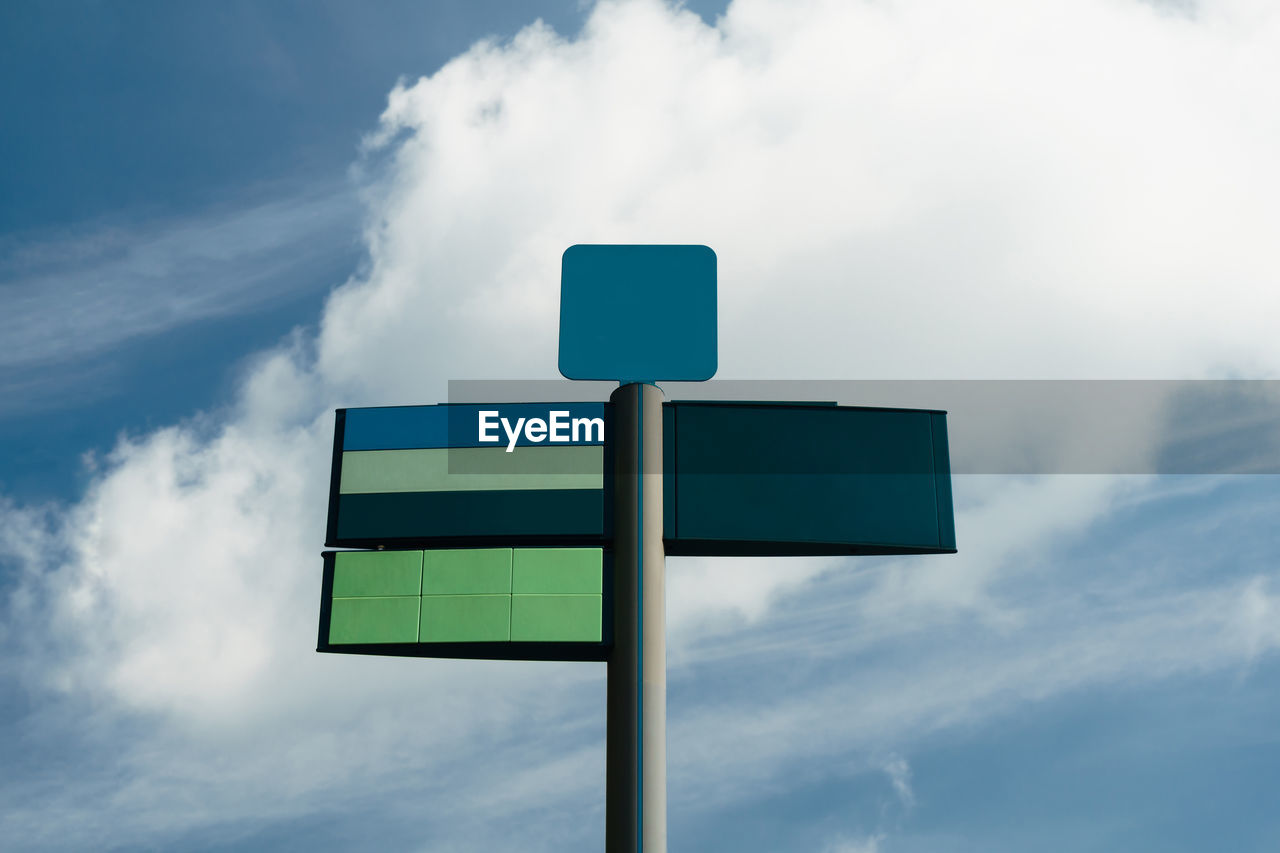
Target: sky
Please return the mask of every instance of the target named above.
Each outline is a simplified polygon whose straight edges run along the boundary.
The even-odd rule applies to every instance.
[[[1210,395],[1180,398],[1151,380],[1280,380],[1280,261],[1272,246],[1280,224],[1280,12],[1264,0],[972,0],[796,0],[539,2],[4,4],[0,22],[0,638],[0,834],[7,849],[590,851],[603,848],[604,669],[602,664],[365,658],[314,653],[334,407],[443,402],[451,380],[555,379],[560,254],[574,243],[706,243],[718,252],[720,378],[930,381],[953,395],[953,449],[970,463],[954,477],[958,555],[886,558],[674,558],[668,561],[668,811],[671,850],[896,853],[968,851],[1272,851],[1280,848],[1274,793],[1280,781],[1280,485],[1277,476],[1159,462],[1188,434],[1213,451],[1232,444],[1202,423],[1236,418],[1236,445],[1276,447],[1276,385],[1248,384],[1260,421]],[[1006,394],[971,380],[1096,381],[1056,428],[1037,433],[1034,471],[991,462],[1025,452],[1030,423]]]

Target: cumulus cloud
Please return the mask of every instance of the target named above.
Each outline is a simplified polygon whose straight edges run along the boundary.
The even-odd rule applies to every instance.
[[[315,337],[300,334],[254,362],[229,417],[203,417],[121,441],[75,505],[6,511],[0,537],[17,579],[9,585],[6,646],[26,662],[8,683],[54,708],[88,707],[113,724],[77,734],[105,758],[78,789],[9,811],[10,838],[57,816],[69,833],[124,842],[343,808],[342,791],[406,791],[429,778],[427,813],[467,834],[431,838],[431,849],[466,849],[508,826],[481,830],[483,792],[499,791],[515,822],[551,806],[574,821],[538,818],[551,850],[593,846],[601,767],[602,668],[595,666],[360,660],[312,653],[333,406],[441,401],[447,379],[554,375],[560,253],[577,242],[706,242],[719,253],[721,376],[861,378],[1273,377],[1280,369],[1276,254],[1279,125],[1265,105],[1280,62],[1280,20],[1263,3],[1203,2],[1192,15],[1127,0],[850,3],[737,0],[715,24],[652,0],[600,3],[574,39],[535,23],[508,42],[480,42],[429,77],[396,86],[368,147],[366,269],[332,291]],[[760,779],[836,750],[855,751],[1091,682],[1233,664],[1275,648],[1273,566],[1257,567],[1258,580],[1160,591],[1140,608],[1123,596],[1100,617],[1082,602],[1074,617],[1105,622],[1099,633],[1065,622],[1024,655],[1010,655],[1063,579],[1048,572],[1032,607],[1010,591],[1046,543],[1071,541],[1142,487],[1119,478],[959,482],[961,556],[880,563],[847,586],[848,561],[672,563],[673,703],[683,676],[751,654],[780,674],[799,638],[751,629],[814,589],[865,596],[858,633],[840,633],[848,616],[804,621],[851,660],[894,637],[952,647],[962,625],[976,658],[953,670],[920,665],[916,682],[883,676],[878,701],[837,720],[824,711],[851,701],[850,687],[816,674],[795,703],[742,709],[737,731],[695,700],[671,731],[687,748],[672,757],[716,804],[708,778]],[[744,754],[731,732],[783,733],[788,754]],[[122,766],[132,782],[111,790],[109,765]],[[892,777],[905,803],[912,796],[906,772]],[[838,849],[878,850],[878,835]],[[36,727],[37,744],[63,735]]]

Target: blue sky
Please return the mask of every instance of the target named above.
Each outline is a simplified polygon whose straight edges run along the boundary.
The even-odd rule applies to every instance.
[[[0,367],[0,385],[9,399],[0,432],[10,451],[0,463],[0,482],[29,496],[68,497],[78,485],[78,453],[89,448],[109,449],[120,430],[145,430],[226,401],[234,386],[236,360],[272,344],[297,324],[314,324],[328,290],[356,270],[361,260],[360,207],[348,173],[395,80],[428,74],[480,37],[508,37],[538,16],[563,32],[576,32],[584,16],[576,3],[482,2],[380,3],[368,9],[342,3],[223,3],[184,7],[168,3],[78,4],[73,14],[41,3],[7,4],[3,12],[4,113],[23,120],[0,141],[0,218],[9,358]],[[162,306],[180,268],[186,288],[211,293],[208,304]],[[91,328],[56,326],[87,300],[103,313]]]
[[[671,7],[653,0],[602,3],[7,4],[0,13],[0,198],[0,720],[0,834],[13,849],[243,849],[600,850],[603,836],[603,668],[597,665],[364,659],[313,653],[333,407],[444,400],[449,380],[554,378],[559,256],[574,242],[701,242],[720,260],[720,377],[743,379],[1280,379],[1274,234],[1280,225],[1280,130],[1269,110],[1280,74],[1280,15],[1251,0],[932,3],[750,0]],[[1280,582],[1277,477],[1078,474],[956,476],[958,553],[955,557],[669,561],[670,848],[712,851],[1268,851],[1278,849]],[[1142,391],[1126,407],[1103,406],[1039,440],[1062,471],[1115,454],[1149,472],[1201,413]],[[1022,449],[1027,424],[1014,409],[976,430],[974,458]]]

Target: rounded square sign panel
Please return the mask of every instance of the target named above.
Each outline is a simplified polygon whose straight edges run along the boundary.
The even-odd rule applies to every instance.
[[[623,382],[698,381],[710,379],[717,369],[716,254],[705,245],[626,245],[580,244],[569,247],[563,254],[559,351],[559,370],[565,378],[581,380],[607,380]]]

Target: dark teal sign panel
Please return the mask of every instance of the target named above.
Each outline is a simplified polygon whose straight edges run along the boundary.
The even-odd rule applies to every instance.
[[[703,245],[574,245],[565,251],[562,261],[559,370],[568,379],[631,382],[710,380],[717,368],[717,277],[715,252]]]
[[[677,402],[666,406],[666,502],[663,521],[668,555],[759,555],[948,553],[956,551],[944,412],[812,405]]]

